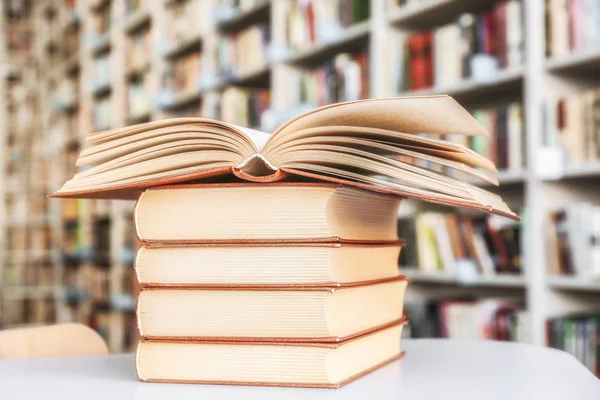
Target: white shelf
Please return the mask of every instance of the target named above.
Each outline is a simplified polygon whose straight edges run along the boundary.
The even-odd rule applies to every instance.
[[[364,22],[356,24],[345,29],[337,40],[333,40],[329,42],[319,43],[309,48],[297,51],[294,55],[285,60],[286,63],[299,65],[306,64],[315,64],[323,60],[330,58],[335,54],[359,47],[361,43],[366,43],[370,33],[371,21],[364,21]]]
[[[184,55],[195,51],[196,46],[199,50],[202,40],[202,34],[195,34],[185,39],[180,41],[173,45],[163,53],[163,57],[167,59],[173,60],[178,58]]]
[[[593,163],[588,163],[576,165],[567,165],[564,170],[562,176],[557,179],[549,178],[543,180],[550,181],[557,181],[575,179],[587,179],[592,178],[592,179],[600,177],[600,162],[591,162]]]
[[[137,10],[130,15],[128,15],[124,25],[124,29],[127,34],[131,34],[135,32],[145,26],[149,24],[151,20],[151,16],[148,10],[143,8]]]
[[[593,280],[584,280],[580,278],[575,277],[563,276],[548,276],[548,283],[549,287],[554,289],[567,291],[582,292],[594,292],[600,294],[600,280],[595,281]]]
[[[91,49],[92,54],[96,57],[110,50],[111,46],[110,38],[108,33],[105,33],[99,37],[94,45]]]
[[[269,83],[271,70],[272,69],[270,65],[265,65],[261,67],[253,70],[246,71],[223,80],[220,84],[220,88],[227,86],[233,85],[242,86],[252,86],[267,87]]]
[[[239,30],[252,24],[262,21],[268,20],[271,0],[263,0],[256,2],[251,8],[241,11],[237,11],[235,15],[232,18],[218,22],[216,27],[221,30]]]
[[[524,277],[519,275],[501,275],[489,276],[481,275],[476,281],[468,282],[459,280],[456,275],[439,272],[440,273],[423,272],[413,268],[404,268],[400,267],[400,272],[410,278],[413,283],[432,284],[439,284],[452,285],[464,287],[477,287],[506,288],[521,289],[526,287],[526,282]]]
[[[474,11],[485,8],[494,2],[493,0],[422,0],[418,2],[411,2],[406,6],[392,8],[388,14],[387,18],[389,23],[400,27],[422,28],[441,25],[455,21],[456,17],[467,10]]]
[[[568,73],[587,72],[597,73],[600,66],[600,47],[599,49],[592,51],[580,53],[575,53],[557,57],[550,58],[545,61],[545,68],[548,72],[561,73]]]
[[[500,91],[506,92],[509,91],[519,93],[521,92],[524,73],[523,68],[515,68],[517,69],[505,70],[500,71],[495,79],[488,82],[469,79],[463,81],[456,84],[445,87],[435,87],[419,90],[403,92],[399,94],[400,97],[413,96],[425,96],[446,94],[454,97],[461,101],[493,95]]]
[[[167,104],[163,104],[160,109],[167,110],[173,110],[180,109],[192,104],[200,101],[202,97],[202,93],[199,91],[183,94],[176,94],[172,101]]]
[[[473,177],[467,177],[466,182],[474,185],[484,187],[491,187],[495,190],[502,189],[503,186],[516,185],[525,183],[527,179],[527,172],[524,170],[500,170],[495,175],[499,182],[500,186],[497,187],[487,182],[478,179]]]

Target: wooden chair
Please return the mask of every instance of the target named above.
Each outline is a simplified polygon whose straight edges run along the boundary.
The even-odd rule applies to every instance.
[[[73,323],[55,325],[30,328],[15,329],[0,331],[0,359],[74,356],[83,355],[102,355],[107,354],[108,350],[106,345],[100,336],[93,330],[85,325]]]

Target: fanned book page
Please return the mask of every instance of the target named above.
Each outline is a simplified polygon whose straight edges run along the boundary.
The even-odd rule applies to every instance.
[[[363,100],[325,106],[300,115],[284,124],[271,135],[261,132],[205,118],[181,118],[158,121],[96,133],[88,137],[89,146],[78,157],[77,166],[85,167],[52,196],[61,197],[107,198],[136,199],[145,188],[233,175],[240,179],[256,182],[272,182],[302,180],[326,181],[394,195],[448,205],[478,209],[514,218],[519,218],[498,196],[454,177],[463,176],[495,185],[499,184],[491,173],[497,171],[491,161],[462,145],[436,138],[431,135],[487,135],[486,130],[452,98],[446,95]]]

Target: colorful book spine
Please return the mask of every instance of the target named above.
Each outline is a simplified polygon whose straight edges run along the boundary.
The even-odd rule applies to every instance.
[[[593,0],[546,0],[546,53],[548,57],[559,57],[570,53],[581,52],[597,49],[600,44],[600,3]]]
[[[497,274],[521,274],[523,270],[521,235],[521,226],[517,223],[501,221],[493,217],[471,217],[433,212],[424,212],[417,215],[414,220],[400,221],[399,226],[414,226],[408,232],[399,232],[406,236],[407,248],[414,248],[417,252],[412,258],[410,250],[405,253],[399,261],[400,265],[415,266],[418,270],[428,273],[457,274],[457,269],[466,265],[478,274],[486,276],[493,276]]]
[[[569,164],[593,163],[600,158],[600,90],[590,90],[580,93],[574,94],[564,98],[547,100],[545,107],[545,126],[544,145],[558,147],[562,149]]]
[[[301,71],[297,76],[297,98],[289,100],[289,104],[309,104],[316,107],[338,102],[357,100],[369,97],[369,59],[367,51],[354,54],[342,53],[335,56],[333,60],[328,61],[313,69]]]
[[[407,34],[402,44],[404,55],[400,59],[407,59],[408,69],[396,64],[395,69],[402,69],[405,76],[402,77],[399,91],[417,91],[435,86],[440,88],[449,87],[473,76],[472,64],[474,57],[481,56],[493,57],[498,70],[521,67],[523,60],[523,8],[520,0],[503,0],[495,3],[491,9],[480,14],[463,14],[453,23],[430,30]]]
[[[332,40],[339,36],[344,28],[369,20],[370,14],[370,0],[337,0],[325,1],[309,0],[300,2],[296,1],[289,3],[287,23],[287,42],[289,47],[296,50],[306,48],[318,43]]]
[[[528,342],[530,335],[530,323],[528,313],[522,309],[522,305],[514,301],[497,299],[469,300],[455,299],[457,300],[420,300],[412,301],[406,305],[406,312],[411,323],[407,330],[409,335],[414,338],[438,337],[465,340],[488,340]]]
[[[228,87],[223,91],[221,99],[221,111],[220,119],[225,122],[257,129],[261,127],[261,119],[262,115],[270,106],[270,89],[246,89],[235,87]]]
[[[548,215],[549,234],[548,239],[548,246],[552,251],[549,255],[549,272],[554,275],[573,276],[583,280],[600,279],[600,207],[585,202],[583,203],[573,203],[565,208],[553,212]]]
[[[234,77],[259,69],[267,65],[267,51],[270,41],[270,26],[267,24],[259,24],[238,32],[227,35],[220,38],[217,50],[217,58],[220,75],[226,78]]]
[[[591,371],[598,376],[600,376],[600,315],[595,313],[590,314],[572,315],[555,318],[548,320],[546,325],[547,345],[567,352],[572,355]]]

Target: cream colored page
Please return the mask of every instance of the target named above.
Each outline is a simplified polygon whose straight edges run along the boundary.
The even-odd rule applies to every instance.
[[[445,158],[472,166],[486,169],[492,171],[496,171],[495,165],[488,159],[462,145],[444,140],[375,128],[366,128],[343,126],[323,127],[311,128],[276,137],[269,141],[262,154],[269,158],[287,147],[292,147],[297,143],[315,142],[326,140],[336,141],[335,137],[350,137],[375,141],[380,141],[386,144]]]
[[[240,131],[250,139],[254,144],[257,150],[262,149],[272,134],[249,128],[231,124],[234,127]]]
[[[283,125],[274,133],[273,137],[286,134],[308,128],[324,126],[343,126],[372,127],[413,134],[422,133],[445,134],[479,135],[488,135],[487,131],[461,106],[452,97],[444,96],[429,96],[363,100],[336,104],[319,108],[301,115]]]

